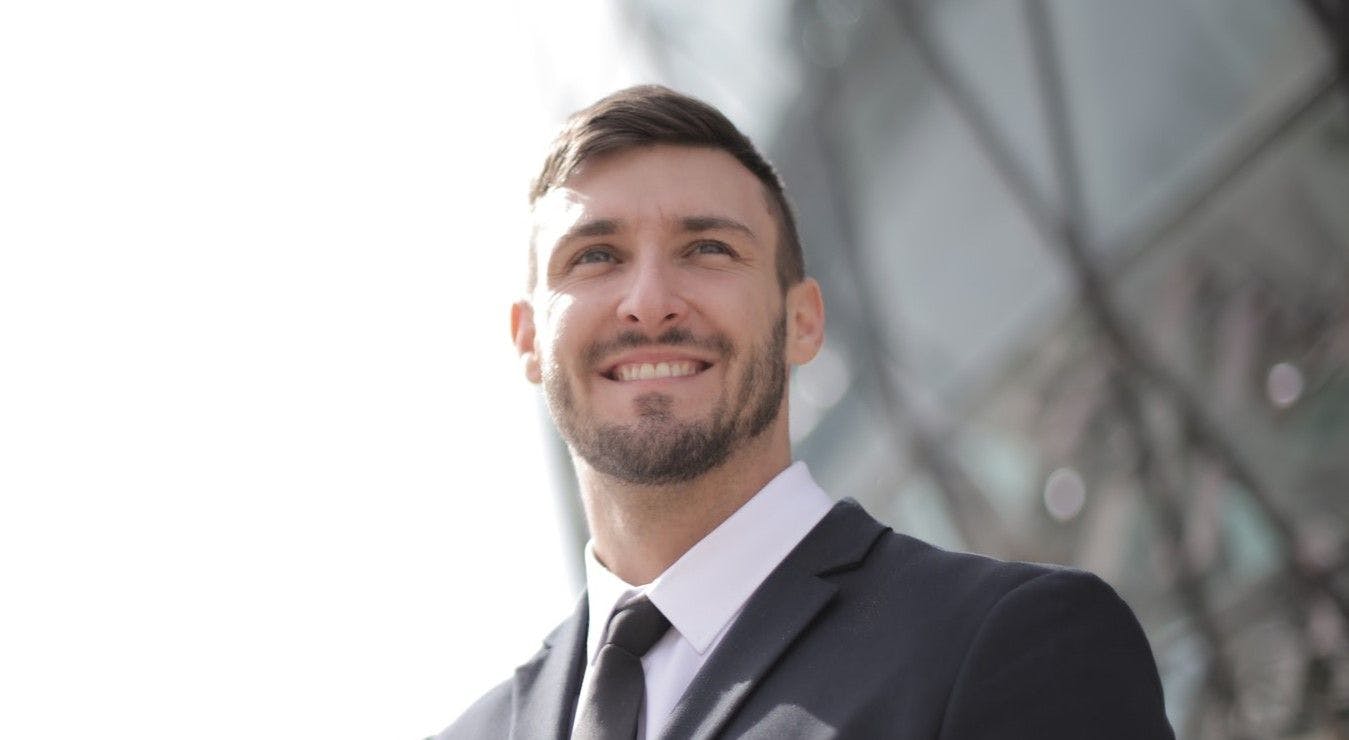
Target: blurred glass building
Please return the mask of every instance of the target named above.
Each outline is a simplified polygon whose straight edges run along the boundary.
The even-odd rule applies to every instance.
[[[797,453],[835,497],[854,497],[895,528],[948,547],[1092,569],[1113,584],[1140,615],[1157,655],[1173,724],[1181,738],[1349,737],[1349,549],[1349,112],[1349,4],[1341,0],[910,0],[750,0],[730,4],[629,0],[589,8],[591,39],[539,29],[542,83],[560,117],[623,83],[657,80],[725,109],[776,162],[797,209],[810,272],[823,283],[829,315],[828,343],[819,359],[797,371],[790,401]],[[574,495],[569,497],[576,539],[585,537]],[[606,44],[608,55],[583,52],[593,42]]]

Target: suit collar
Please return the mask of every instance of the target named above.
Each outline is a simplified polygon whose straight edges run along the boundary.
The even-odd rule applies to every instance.
[[[583,594],[574,613],[545,638],[543,648],[529,661],[516,670],[513,682],[511,738],[515,740],[534,740],[540,738],[567,740],[570,734],[584,663],[587,622],[587,599]]]
[[[885,527],[870,517],[854,500],[840,501],[780,564],[751,597],[721,643],[707,661],[672,712],[662,736],[666,738],[711,737],[727,722],[786,648],[803,632],[823,607],[833,598],[838,588],[825,577],[858,566]]]

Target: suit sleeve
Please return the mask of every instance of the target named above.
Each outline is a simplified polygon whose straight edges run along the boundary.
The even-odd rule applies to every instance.
[[[1107,584],[1087,572],[1057,569],[1035,577],[1012,589],[991,609],[965,657],[948,702],[940,737],[946,740],[976,740],[987,738],[1173,740],[1174,736],[1165,715],[1160,682],[1150,646],[1131,610]]]

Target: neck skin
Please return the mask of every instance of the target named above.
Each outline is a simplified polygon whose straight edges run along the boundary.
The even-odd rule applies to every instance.
[[[791,463],[790,443],[787,430],[787,406],[785,394],[775,421],[756,438],[743,442],[722,464],[694,480],[665,486],[635,485],[598,472],[573,453],[584,507],[597,558],[609,570],[630,585],[643,585],[654,580],[694,545],[734,513]]]

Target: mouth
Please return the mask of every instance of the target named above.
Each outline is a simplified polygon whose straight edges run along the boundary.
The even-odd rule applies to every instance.
[[[711,363],[694,359],[682,358],[680,359],[643,360],[632,360],[619,362],[600,372],[602,376],[613,381],[624,382],[681,378],[697,375],[710,367]]]

